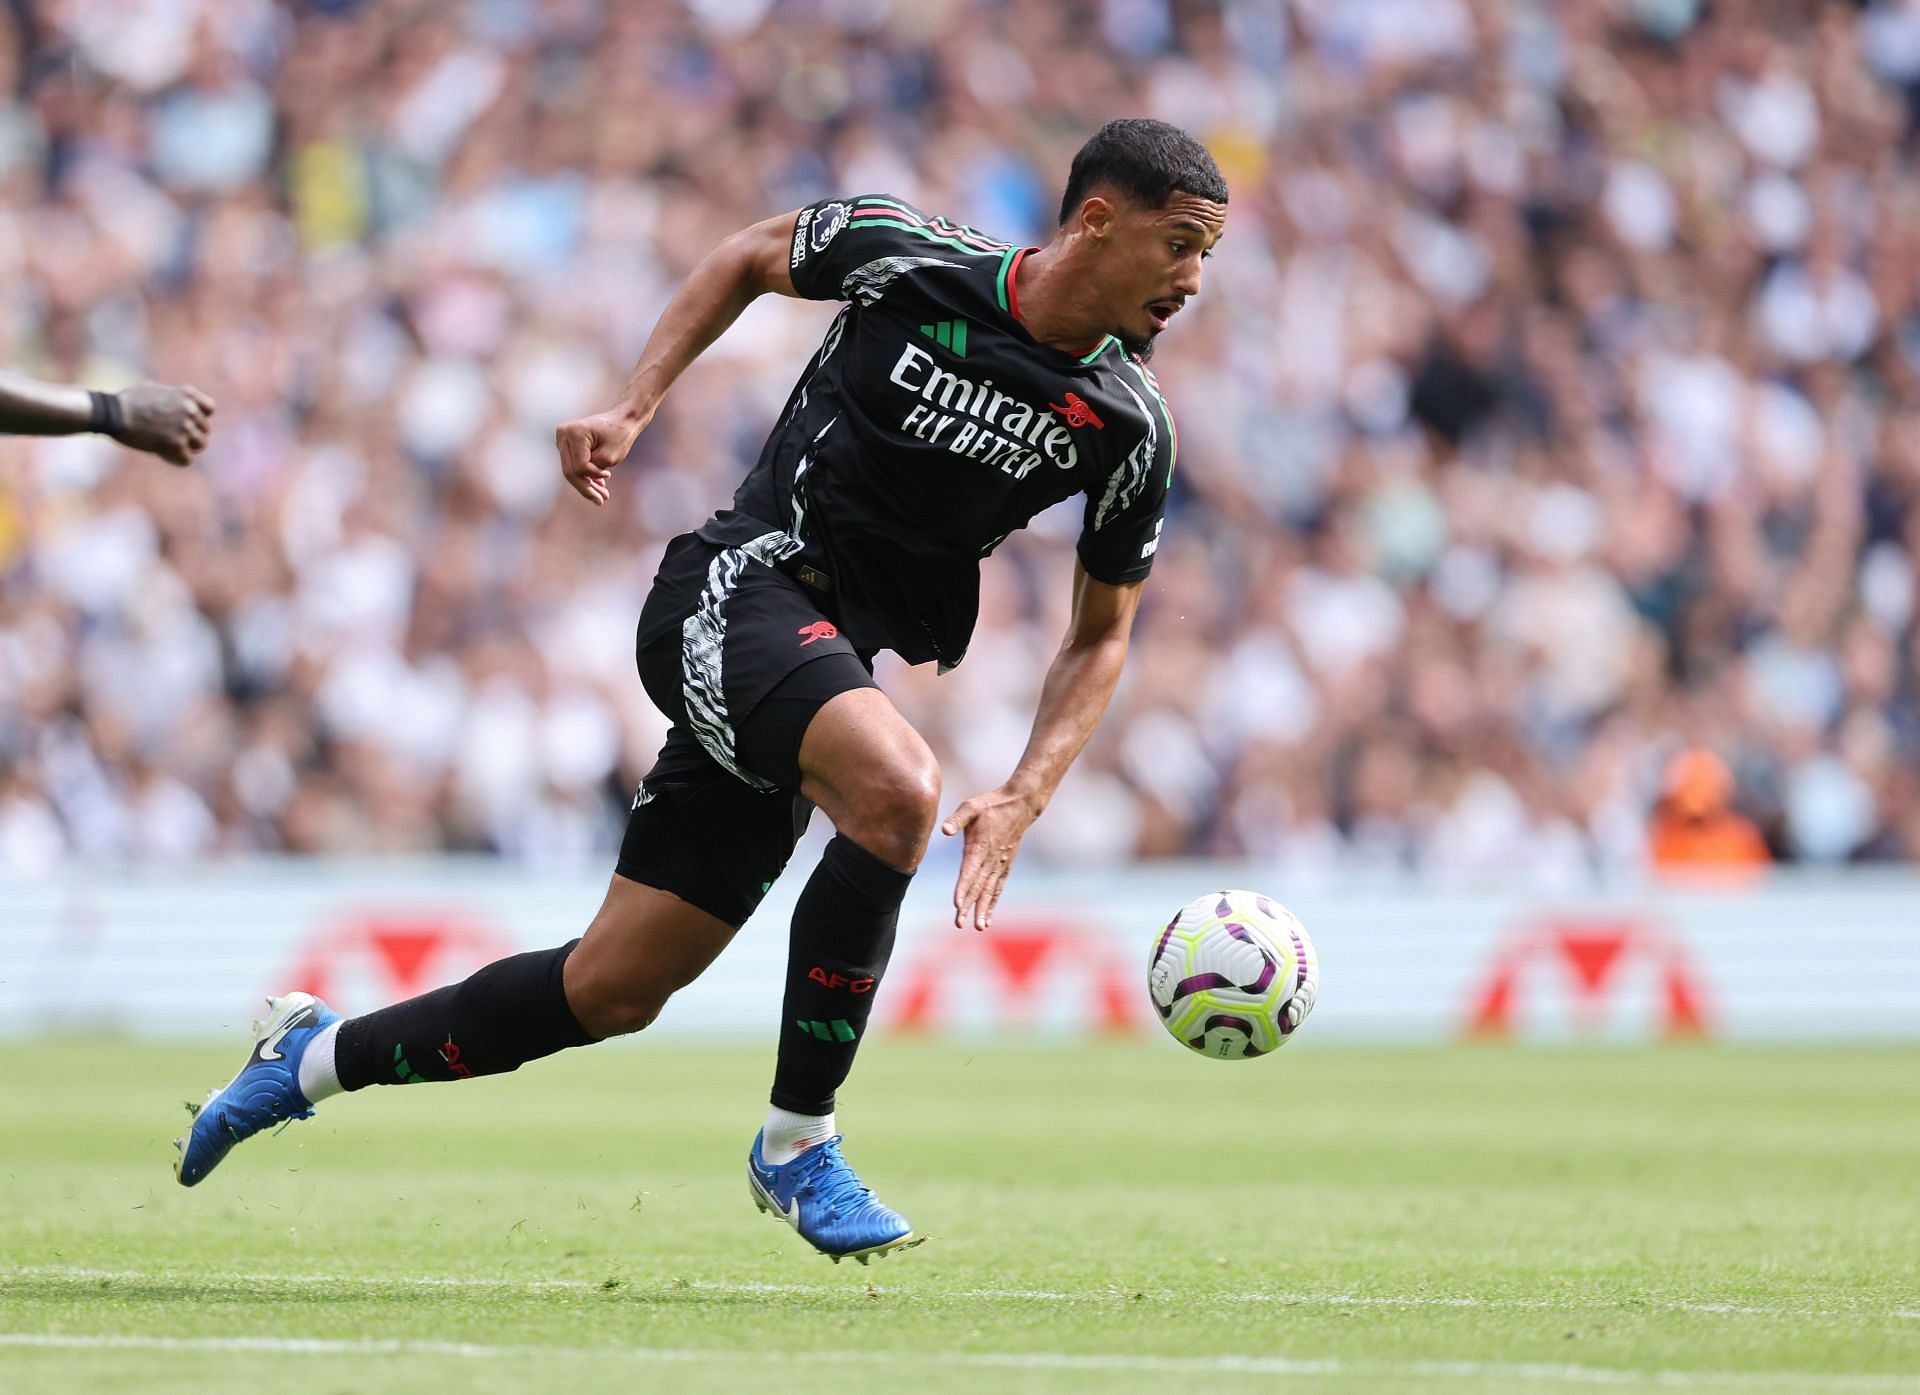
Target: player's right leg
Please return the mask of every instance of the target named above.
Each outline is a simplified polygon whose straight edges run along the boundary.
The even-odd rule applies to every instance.
[[[235,1144],[274,1124],[312,1116],[312,1101],[299,1089],[299,1069],[317,1038],[332,1031],[343,1020],[326,1005],[303,991],[267,999],[268,1016],[253,1024],[254,1043],[246,1063],[228,1084],[211,1092],[205,1104],[197,1108],[190,1134],[176,1140],[175,1176],[183,1185],[194,1185],[226,1156]]]
[[[305,992],[269,999],[269,1017],[255,1025],[255,1046],[238,1074],[197,1111],[190,1134],[177,1142],[176,1178],[193,1186],[222,1161],[235,1144],[284,1121],[311,1117],[314,1105],[332,1095],[377,1084],[408,1084],[502,1074],[557,1051],[644,1028],[673,993],[697,977],[729,942],[735,927],[655,886],[616,873],[584,937],[563,946],[497,960],[463,981],[346,1021]]]
[[[689,729],[686,696],[699,676],[688,669],[682,625],[706,582],[712,549],[690,535],[671,544],[642,618],[638,670],[649,695],[674,724],[633,805],[614,878],[605,901],[583,940],[502,960],[458,983],[344,1022],[305,995],[276,1001],[246,1066],[199,1110],[175,1171],[182,1184],[195,1185],[240,1141],[283,1120],[308,1117],[317,1101],[344,1090],[509,1072],[525,1062],[647,1025],[671,994],[703,971],[757,906],[791,855],[813,807],[792,791],[755,788],[721,766]],[[748,583],[748,590],[777,575],[770,571]]]

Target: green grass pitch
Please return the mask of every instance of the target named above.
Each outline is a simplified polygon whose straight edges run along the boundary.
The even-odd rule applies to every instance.
[[[245,1145],[193,1192],[172,1182],[170,1139],[186,1125],[181,1102],[226,1077],[242,1051],[76,1040],[0,1047],[0,1392],[608,1392],[763,1389],[857,1392],[1272,1390],[1319,1392],[1630,1390],[1920,1392],[1920,1049],[1359,1049],[1303,1044],[1253,1064],[1205,1062],[1159,1040],[1065,1049],[875,1041],[842,1100],[852,1160],[933,1239],[868,1267],[829,1264],[750,1205],[742,1160],[761,1110],[769,1051],[642,1041],[579,1052],[476,1084],[374,1090],[324,1105],[318,1118]]]

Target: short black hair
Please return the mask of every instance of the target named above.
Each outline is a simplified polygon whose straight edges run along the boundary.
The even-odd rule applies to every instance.
[[[1087,196],[1099,185],[1109,185],[1153,208],[1161,207],[1174,192],[1183,192],[1223,205],[1228,202],[1228,188],[1210,152],[1199,142],[1175,125],[1152,119],[1134,118],[1110,121],[1091,137],[1073,158],[1058,220],[1064,225]]]

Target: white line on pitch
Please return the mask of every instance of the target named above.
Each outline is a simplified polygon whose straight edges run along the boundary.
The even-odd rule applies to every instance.
[[[15,1265],[0,1269],[0,1283],[8,1278],[39,1277],[118,1282],[159,1281],[291,1286],[425,1287],[534,1291],[619,1291],[818,1295],[839,1292],[868,1292],[842,1284],[696,1280],[632,1280],[617,1275],[610,1281],[534,1277],[428,1276],[111,1269],[56,1265]],[[1301,1307],[1422,1308],[1571,1312],[1638,1307],[1659,1311],[1779,1317],[1833,1317],[1920,1320],[1920,1309],[1826,1308],[1682,1301],[1653,1298],[1561,1300],[1432,1295],[1369,1295],[1257,1292],[1212,1295],[1207,1302]],[[938,1292],[871,1284],[873,1290],[889,1296],[932,1299],[953,1298],[993,1301],[1074,1302],[1114,1301],[1139,1290],[1071,1291],[1013,1288],[975,1288]]]
[[[1167,1374],[1361,1375],[1482,1380],[1496,1378],[1594,1386],[1724,1387],[1895,1393],[1920,1391],[1920,1375],[1831,1375],[1790,1371],[1724,1371],[1642,1370],[1562,1364],[1461,1361],[1348,1361],[1341,1358],[1292,1358],[1272,1356],[1180,1357],[1118,1353],[1012,1352],[1001,1353],[850,1350],[775,1353],[688,1348],[546,1346],[533,1344],[497,1345],[459,1342],[260,1336],[190,1337],[0,1332],[0,1348],[214,1352],[360,1356],[433,1356],[480,1360],[559,1357],[668,1363],[785,1364],[794,1362],[880,1365],[906,1363],[996,1369]]]
[[[395,1276],[315,1273],[281,1274],[239,1271],[117,1270],[74,1266],[20,1265],[0,1270],[0,1283],[9,1277],[43,1277],[81,1280],[190,1282],[299,1286],[426,1287],[544,1291],[586,1291],[632,1289],[725,1293],[815,1295],[839,1291],[867,1292],[832,1283],[737,1282],[678,1279],[635,1281],[619,1276],[608,1282],[579,1279],[469,1276]],[[967,1298],[1063,1302],[1101,1296],[1047,1290],[982,1288],[952,1291],[938,1296]],[[882,1290],[903,1295],[907,1290]]]

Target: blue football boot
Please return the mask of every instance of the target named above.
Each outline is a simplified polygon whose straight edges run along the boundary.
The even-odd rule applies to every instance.
[[[247,1063],[224,1088],[214,1091],[195,1113],[189,1136],[174,1141],[179,1154],[174,1166],[179,1183],[192,1187],[217,1167],[234,1145],[275,1124],[310,1117],[315,1111],[298,1087],[298,1064],[317,1031],[340,1020],[340,1016],[310,994],[295,992],[282,997],[268,997],[268,1018],[253,1024],[255,1042]]]
[[[878,1201],[847,1163],[840,1149],[841,1135],[836,1135],[805,1150],[789,1163],[771,1166],[762,1159],[762,1135],[756,1135],[749,1157],[750,1192],[757,1207],[792,1227],[801,1237],[835,1262],[851,1257],[866,1265],[872,1258],[922,1243],[926,1236],[915,1236],[908,1221]]]

